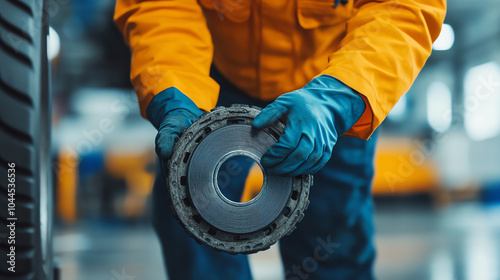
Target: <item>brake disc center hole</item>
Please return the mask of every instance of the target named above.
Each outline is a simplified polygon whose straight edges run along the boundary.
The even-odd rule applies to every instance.
[[[216,191],[223,199],[231,203],[244,204],[249,202],[256,198],[261,191],[264,184],[264,173],[261,166],[257,162],[254,156],[242,151],[236,151],[225,156],[219,163],[215,171]]]

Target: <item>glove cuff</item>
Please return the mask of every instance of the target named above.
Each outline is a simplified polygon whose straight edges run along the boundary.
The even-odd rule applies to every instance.
[[[360,94],[333,76],[326,75],[322,75],[315,78],[304,87],[304,89],[314,90],[315,89],[321,89],[322,97],[323,98],[328,100],[328,106],[334,115],[335,128],[339,136],[346,132],[357,122],[364,112],[366,108],[365,102]]]
[[[182,109],[187,111],[191,113],[197,117],[201,116],[202,112],[196,105],[193,101],[181,92],[175,87],[171,87],[166,89],[154,96],[146,109],[146,115],[148,119],[155,128],[159,129],[160,125],[165,117],[172,111]]]

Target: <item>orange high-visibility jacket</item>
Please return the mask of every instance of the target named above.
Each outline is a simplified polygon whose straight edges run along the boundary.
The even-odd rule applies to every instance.
[[[209,110],[215,106],[218,98],[219,86],[208,74],[212,62],[227,79],[250,95],[265,100],[272,100],[282,94],[302,87],[317,75],[330,75],[340,80],[361,94],[367,105],[364,114],[346,134],[352,136],[367,139],[386,116],[399,99],[409,88],[430,55],[432,43],[438,36],[446,14],[446,0],[341,0],[342,4],[335,7],[335,0],[170,0],[156,1],[134,0],[117,0],[115,11],[115,21],[132,50],[131,80],[136,90],[143,116],[150,101],[156,94],[169,87],[175,87],[196,103],[200,109]]]

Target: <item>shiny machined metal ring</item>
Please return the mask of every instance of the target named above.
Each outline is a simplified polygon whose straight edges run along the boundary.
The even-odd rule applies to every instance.
[[[233,254],[244,253],[248,254],[267,249],[282,237],[292,232],[297,224],[303,217],[308,204],[309,189],[312,184],[312,175],[292,177],[271,176],[266,174],[263,168],[264,182],[260,193],[249,202],[235,202],[228,199],[221,193],[217,180],[217,174],[221,165],[231,157],[241,155],[249,157],[260,165],[260,158],[267,149],[277,142],[285,127],[284,122],[280,120],[265,129],[253,129],[251,124],[256,115],[260,112],[260,108],[243,105],[234,105],[230,107],[218,107],[205,114],[182,134],[176,144],[168,168],[167,183],[174,214],[190,236],[200,243],[207,245],[217,250]]]

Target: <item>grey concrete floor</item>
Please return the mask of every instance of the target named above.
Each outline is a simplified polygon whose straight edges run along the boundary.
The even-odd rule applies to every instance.
[[[500,280],[500,208],[486,208],[473,203],[454,205],[441,210],[436,210],[429,206],[418,206],[401,203],[391,204],[377,205],[376,219],[377,231],[376,240],[378,255],[376,266],[376,276],[382,280],[426,280]],[[159,244],[151,227],[144,225],[136,225],[100,223],[90,223],[86,222],[70,228],[56,229],[55,250],[62,274],[62,279],[86,280],[91,279],[120,280],[165,280]],[[276,246],[269,250],[251,256],[250,261],[255,280],[270,280],[283,279],[278,252]]]

